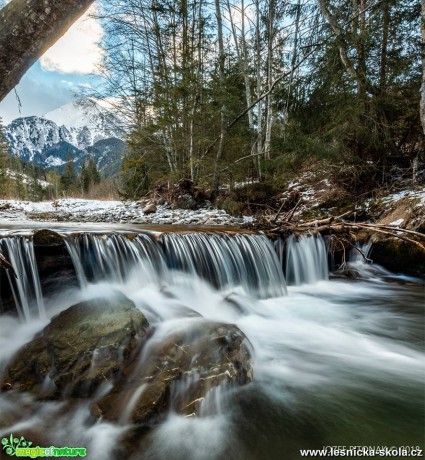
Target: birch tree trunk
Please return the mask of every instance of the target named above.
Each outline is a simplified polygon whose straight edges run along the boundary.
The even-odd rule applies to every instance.
[[[0,101],[17,85],[25,73],[69,28],[88,8],[94,0],[25,0],[13,0],[0,10]]]
[[[257,99],[261,97],[262,92],[261,69],[261,41],[260,18],[261,17],[259,0],[255,0],[256,14],[256,71],[256,93]],[[257,151],[258,171],[261,178],[261,166],[262,144],[262,139],[263,135],[262,128],[263,121],[262,120],[262,101],[260,100],[257,105],[257,139],[256,141]]]

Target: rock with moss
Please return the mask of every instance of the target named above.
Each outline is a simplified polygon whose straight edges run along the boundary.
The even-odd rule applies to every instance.
[[[415,245],[397,238],[386,237],[386,238],[375,235],[372,239],[372,250],[370,256],[374,262],[382,266],[395,273],[403,273],[414,276],[425,278],[425,252]]]
[[[146,335],[149,324],[144,316],[129,299],[118,292],[107,298],[97,298],[74,305],[53,318],[49,325],[30,342],[21,349],[9,366],[1,385],[2,391],[14,388],[33,391],[37,396],[55,398],[65,394],[82,397],[91,395],[102,383],[116,380],[131,360]]]

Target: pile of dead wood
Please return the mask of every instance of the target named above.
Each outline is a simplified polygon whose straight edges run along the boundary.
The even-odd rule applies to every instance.
[[[330,216],[305,222],[301,221],[294,222],[292,221],[294,214],[300,203],[300,200],[291,211],[281,215],[281,209],[273,217],[265,217],[254,222],[246,225],[246,227],[252,230],[263,231],[269,238],[274,239],[292,234],[300,235],[308,233],[315,235],[319,233],[322,235],[334,235],[349,236],[351,240],[357,240],[358,233],[369,234],[375,233],[389,237],[394,237],[416,246],[425,252],[425,234],[415,231],[387,225],[375,224],[363,222],[355,222],[349,219],[354,217],[356,211],[350,211],[338,216]]]

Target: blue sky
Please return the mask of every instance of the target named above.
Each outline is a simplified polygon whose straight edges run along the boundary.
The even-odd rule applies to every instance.
[[[92,16],[98,6],[94,5],[83,17],[79,19],[61,39],[38,61],[29,70],[15,89],[22,106],[20,107],[14,90],[0,103],[0,115],[4,124],[8,124],[14,119],[22,116],[41,115],[73,100],[85,88],[96,87],[101,83],[100,70],[103,54],[100,44],[103,37],[103,29],[99,21]]]

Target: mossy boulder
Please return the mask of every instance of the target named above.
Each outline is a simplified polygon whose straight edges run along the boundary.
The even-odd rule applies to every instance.
[[[103,383],[119,376],[138,348],[147,331],[149,324],[144,316],[129,299],[118,292],[107,298],[97,298],[74,305],[53,318],[48,326],[30,342],[21,349],[9,366],[5,377],[2,382],[2,391],[14,388],[34,391],[38,396],[58,397],[64,393],[81,397],[90,395]]]
[[[404,273],[413,276],[425,277],[425,252],[415,245],[397,238],[390,238],[392,237],[383,238],[375,236],[372,240],[373,242],[371,254],[370,256],[374,262],[382,266],[395,273]]]

